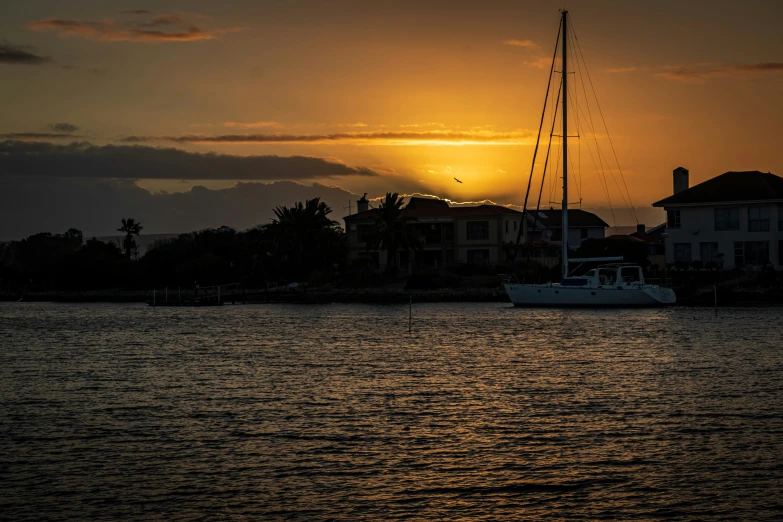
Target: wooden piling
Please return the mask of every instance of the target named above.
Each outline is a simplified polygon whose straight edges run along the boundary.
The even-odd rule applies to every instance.
[[[409,335],[412,331],[412,296],[410,296],[409,309]]]

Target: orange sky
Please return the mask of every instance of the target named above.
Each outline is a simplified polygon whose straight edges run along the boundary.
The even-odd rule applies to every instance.
[[[67,122],[79,128],[73,134],[94,144],[127,144],[129,136],[141,138],[132,144],[244,155],[313,156],[375,171],[378,177],[347,176],[299,181],[337,185],[355,193],[422,192],[458,201],[490,199],[500,203],[522,203],[559,19],[558,4],[550,2],[266,2],[238,1],[140,2],[120,8],[115,3],[38,1],[10,5],[0,22],[7,60],[0,54],[2,119],[0,133],[47,133],[53,123]],[[783,14],[782,2],[632,2],[628,1],[569,2],[569,9],[634,204],[643,208],[671,193],[671,170],[680,164],[690,169],[692,184],[729,170],[763,170],[783,175],[783,103],[783,35],[777,26]],[[581,196],[584,208],[607,207],[607,199],[584,147],[581,156]],[[230,177],[212,181],[146,180],[140,172],[139,185],[153,190],[184,191],[196,184],[214,188],[234,185]],[[42,58],[22,65],[11,63],[11,50]],[[623,207],[621,192],[610,183],[612,204]],[[612,154],[604,135],[598,138],[604,153]],[[72,138],[39,137],[65,144]],[[617,225],[634,222],[626,212]],[[243,142],[236,135],[258,135]]]

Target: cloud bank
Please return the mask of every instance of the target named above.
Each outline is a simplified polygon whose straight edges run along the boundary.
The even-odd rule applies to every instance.
[[[528,145],[535,135],[530,131],[498,132],[489,130],[469,131],[448,131],[434,130],[432,131],[384,131],[297,135],[289,134],[236,134],[214,135],[148,136],[128,136],[121,141],[131,143],[162,141],[168,141],[176,143],[236,143],[240,144],[253,143],[337,143],[391,145],[439,144],[448,145],[480,144],[487,145]]]
[[[173,13],[166,13],[155,15],[143,9],[134,9],[123,13],[143,16],[144,20],[122,21],[111,19],[81,21],[72,19],[58,18],[47,18],[31,22],[26,26],[33,31],[53,31],[61,37],[78,37],[92,40],[114,42],[121,41],[147,43],[172,42],[188,42],[213,39],[224,33],[240,31],[245,28],[237,27],[207,30],[187,22],[181,15]]]
[[[525,48],[530,49],[538,49],[539,45],[529,39],[521,40],[514,39],[510,39],[503,42],[506,45]]]
[[[0,141],[0,175],[36,175],[53,177],[139,179],[215,180],[283,180],[324,179],[346,176],[376,176],[375,172],[366,168],[349,166],[335,161],[321,158],[301,156],[284,157],[272,155],[254,156],[240,156],[212,153],[196,153],[173,148],[160,148],[136,145],[110,145],[98,146],[85,142],[75,142],[64,146],[46,142],[30,142],[14,140]]]
[[[49,125],[49,128],[58,133],[69,134],[73,134],[80,129],[75,125],[67,122],[63,122],[61,123],[57,123]]]
[[[181,233],[224,225],[243,230],[270,221],[275,207],[319,197],[333,209],[331,216],[342,224],[342,218],[349,213],[346,207],[349,200],[356,201],[359,195],[338,187],[315,183],[308,185],[291,181],[239,183],[231,188],[215,190],[197,186],[186,192],[176,193],[153,193],[128,180],[110,180],[75,178],[55,178],[39,176],[0,176],[0,240],[18,239],[43,231],[62,232],[73,226],[81,230],[88,236],[115,236],[121,218],[133,217],[144,223],[144,234]],[[659,224],[665,219],[661,209],[639,208],[639,219],[651,226]],[[630,212],[621,208],[614,208],[620,224],[633,222]],[[588,209],[597,213],[608,222],[612,223],[610,210],[606,208]],[[379,201],[383,191],[375,191],[368,195],[375,202]],[[465,202],[451,202],[451,204],[479,204],[483,201]],[[391,184],[387,190],[398,190]]]
[[[30,47],[13,45],[9,43],[4,43],[0,42],[0,63],[24,65],[38,65],[47,63],[52,61],[51,58],[33,53],[30,49]]]
[[[33,140],[58,139],[70,139],[79,138],[83,136],[72,134],[54,133],[42,132],[18,132],[14,133],[0,133],[0,139],[11,140],[22,140],[20,141]]]
[[[672,68],[674,70],[657,73],[654,75],[672,80],[688,83],[703,83],[707,78],[722,76],[740,77],[745,76],[761,76],[783,72],[783,62],[761,62],[763,63],[726,65],[705,67],[705,66],[692,66]]]
[[[349,198],[356,202],[357,196],[339,188],[319,184],[307,185],[289,181],[268,183],[255,182],[238,184],[228,189],[212,190],[199,185],[183,193],[153,193],[127,180],[106,180],[0,176],[0,240],[20,239],[39,232],[62,232],[72,227],[82,230],[87,237],[117,235],[116,229],[122,218],[133,217],[144,224],[144,234],[181,233],[224,225],[242,229],[268,223],[273,216],[273,209],[279,205],[290,205],[309,198],[320,197],[333,209],[332,218],[340,221],[347,211],[343,209]]]

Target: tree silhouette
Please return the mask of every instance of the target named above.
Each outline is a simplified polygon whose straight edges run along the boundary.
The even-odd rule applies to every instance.
[[[386,193],[385,199],[378,209],[378,214],[375,220],[375,230],[368,239],[367,246],[368,250],[386,249],[387,253],[387,262],[386,269],[389,273],[397,268],[397,251],[402,250],[408,251],[412,249],[417,250],[421,248],[421,243],[413,228],[407,226],[407,220],[403,215],[403,208],[404,199],[396,193]]]
[[[336,221],[331,220],[328,216],[333,210],[318,198],[313,198],[304,203],[298,202],[293,207],[279,206],[273,210],[276,217],[269,226],[274,238],[274,249],[288,267],[289,271],[298,276],[309,276],[315,266],[331,260],[339,262],[343,254],[343,243],[342,232]]]
[[[136,249],[136,243],[133,236],[138,236],[143,228],[142,224],[131,218],[121,220],[122,226],[116,230],[125,233],[123,244],[127,259],[131,259],[132,252]]]

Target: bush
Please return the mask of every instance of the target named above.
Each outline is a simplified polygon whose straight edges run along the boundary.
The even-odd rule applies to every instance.
[[[460,278],[452,273],[444,271],[428,271],[426,272],[417,272],[411,275],[407,280],[406,289],[433,289],[452,288],[458,286]]]
[[[309,277],[307,283],[309,287],[317,288],[322,287],[327,284],[333,281],[334,277],[333,272],[324,269],[320,269],[312,272]]]
[[[448,267],[448,272],[464,277],[468,277],[478,275],[485,275],[496,274],[499,272],[498,268],[494,266],[486,265],[470,264],[467,263],[463,264],[459,264]],[[503,272],[503,270],[499,271]]]
[[[499,288],[501,284],[501,278],[497,275],[479,275],[467,278],[463,278],[459,283],[459,286],[465,288]]]

